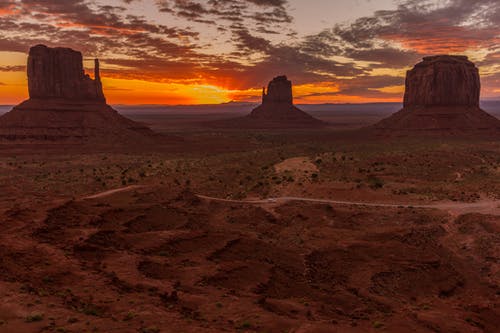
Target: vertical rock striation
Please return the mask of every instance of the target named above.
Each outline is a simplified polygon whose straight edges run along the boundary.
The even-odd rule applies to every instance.
[[[479,107],[480,91],[481,88],[478,68],[464,56],[455,56],[442,55],[438,56],[426,57],[411,70],[407,74],[405,87],[404,107],[421,106],[472,106]]]
[[[286,76],[279,76],[275,78],[268,84],[267,94],[264,87],[262,102],[263,105],[270,103],[284,103],[292,105],[293,104],[292,87],[292,81],[288,80]]]
[[[53,142],[89,142],[108,145],[146,142],[150,142],[153,137],[152,131],[144,125],[135,122],[122,116],[107,104],[105,98],[101,81],[99,61],[95,60],[95,74],[94,79],[84,73],[81,53],[68,48],[49,48],[43,45],[38,45],[31,48],[29,53],[27,70],[28,78],[29,99],[14,107],[12,111],[0,117],[0,141],[6,141]]]
[[[63,99],[75,101],[96,101],[105,103],[105,99],[100,79],[99,68],[99,63],[97,59],[95,61],[95,79],[91,79],[84,71],[81,53],[68,48],[49,48],[43,45],[38,45],[30,48],[28,59],[28,86],[30,98],[35,99]]]
[[[402,110],[374,125],[376,130],[389,134],[403,135],[417,132],[422,133],[452,134],[463,133],[491,133],[500,134],[500,120],[479,109],[481,88],[479,72],[476,66],[464,56],[439,55],[425,58],[407,73],[404,98],[404,106]]]

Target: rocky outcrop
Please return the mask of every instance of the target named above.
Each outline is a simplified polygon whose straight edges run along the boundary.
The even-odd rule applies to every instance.
[[[269,103],[282,103],[293,104],[292,86],[292,82],[288,80],[286,76],[278,76],[271,81],[268,85],[267,94],[264,87],[263,89],[262,104],[265,105]]]
[[[30,98],[35,99],[51,99],[58,98],[70,100],[96,101],[105,102],[105,99],[100,79],[99,66],[99,61],[95,58],[95,79],[90,78],[84,71],[81,53],[68,48],[49,48],[44,45],[38,45],[30,48],[28,59],[28,85]]]
[[[404,100],[404,108],[398,112],[376,124],[373,128],[379,133],[386,135],[410,135],[416,133],[435,134],[492,133],[496,136],[500,134],[500,121],[479,108],[481,86],[479,72],[475,65],[464,56],[456,56],[440,55],[426,58],[407,73]]]
[[[95,59],[95,75],[93,79],[84,73],[81,53],[67,48],[50,48],[40,45],[31,48],[28,59],[28,82],[30,98],[13,108],[13,110],[0,117],[0,141],[56,142],[85,142],[109,145],[150,142],[155,135],[149,128],[124,117],[108,105],[105,100],[99,70],[99,62]]]
[[[277,76],[268,85],[267,91],[263,88],[262,104],[251,112],[245,119],[246,121],[240,122],[244,127],[265,128],[298,128],[319,127],[327,125],[294,106],[293,102],[292,83],[286,76]]]
[[[437,55],[439,56],[426,57],[411,70],[407,72],[405,93],[404,100],[404,107],[423,106],[472,106],[479,107],[480,88],[481,88],[478,68],[464,56],[459,56]]]
[[[211,127],[224,128],[272,129],[301,128],[314,128],[326,126],[326,123],[319,120],[302,111],[293,104],[292,83],[286,76],[277,76],[268,85],[267,90],[263,87],[262,98],[262,104],[254,109],[249,115],[243,117],[212,122],[206,124]]]

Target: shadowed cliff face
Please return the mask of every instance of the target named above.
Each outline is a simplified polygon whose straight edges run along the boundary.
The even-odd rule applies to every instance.
[[[468,60],[466,56],[455,56],[441,55],[439,56],[427,57],[407,73],[404,103],[404,107],[421,106],[472,106],[479,107],[480,87],[480,79],[478,70],[473,63]]]
[[[99,71],[99,61],[95,59],[95,80],[84,73],[81,53],[68,48],[49,48],[43,45],[37,45],[30,49],[28,60],[28,81],[30,98],[16,106],[9,112],[0,117],[0,142],[57,143],[85,143],[103,145],[140,144],[145,142],[149,143],[156,139],[153,132],[143,124],[137,123],[122,116],[107,104],[103,92]]]
[[[295,128],[318,127],[326,125],[293,105],[292,82],[285,76],[277,76],[268,85],[267,92],[263,89],[262,105],[254,109],[249,116],[245,118],[252,123],[244,125],[258,128]]]
[[[323,127],[327,124],[315,118],[293,105],[292,82],[285,76],[277,76],[268,84],[267,93],[265,88],[263,89],[262,100],[262,104],[254,109],[250,114],[244,117],[213,122],[209,124],[210,127],[225,128],[271,129],[313,128]]]
[[[293,104],[292,87],[292,83],[288,80],[286,76],[278,76],[271,81],[268,86],[267,93],[264,90],[263,95],[263,99],[262,104],[272,103],[286,103]]]
[[[28,85],[30,98],[35,99],[51,99],[55,98],[59,99],[93,101],[97,101],[105,103],[105,99],[99,73],[99,63],[97,58],[95,62],[95,80],[86,75],[83,68],[81,53],[68,48],[49,48],[43,45],[37,45],[30,49],[28,60]]]
[[[404,108],[400,111],[374,125],[374,128],[388,135],[402,135],[420,133],[441,135],[446,134],[457,135],[458,133],[483,134],[496,137],[500,136],[500,121],[479,108],[480,90],[480,78],[478,68],[464,56],[456,56],[440,55],[425,58],[407,73],[404,101]]]

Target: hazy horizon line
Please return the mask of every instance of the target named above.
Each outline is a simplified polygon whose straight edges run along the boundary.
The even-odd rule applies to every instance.
[[[136,104],[114,103],[107,103],[108,105],[113,106],[137,107],[141,106],[146,107],[182,107],[205,106],[222,106],[239,105],[237,104],[246,105],[260,105],[262,102],[240,101],[242,102],[231,101],[231,102],[208,104],[157,104],[153,103],[149,104]],[[296,105],[309,105],[313,106],[328,105],[375,105],[390,104],[392,105],[403,104],[402,100],[401,102],[379,102],[341,103],[330,102],[322,103],[293,103]],[[500,102],[500,96],[495,98],[491,98],[481,99],[479,103],[490,102]],[[0,107],[12,107],[18,105],[19,103],[15,104],[0,104]]]

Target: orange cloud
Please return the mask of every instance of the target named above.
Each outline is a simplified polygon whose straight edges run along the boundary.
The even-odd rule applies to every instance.
[[[60,28],[82,28],[89,29],[91,33],[101,35],[110,36],[115,34],[110,32],[117,32],[121,34],[129,35],[139,33],[143,33],[146,31],[143,29],[136,29],[116,27],[103,25],[90,25],[78,23],[70,22],[60,22],[53,25]]]
[[[500,38],[493,38],[485,39],[484,35],[494,35],[496,31],[485,31],[485,29],[475,30],[461,26],[448,26],[438,27],[418,24],[407,29],[415,32],[411,34],[386,34],[379,36],[383,39],[398,42],[403,48],[417,51],[419,54],[440,54],[461,53],[469,50],[473,50],[498,45],[500,42]]]
[[[4,16],[13,15],[20,13],[20,11],[14,4],[10,4],[10,5],[5,6],[7,7],[0,8],[0,16]]]

